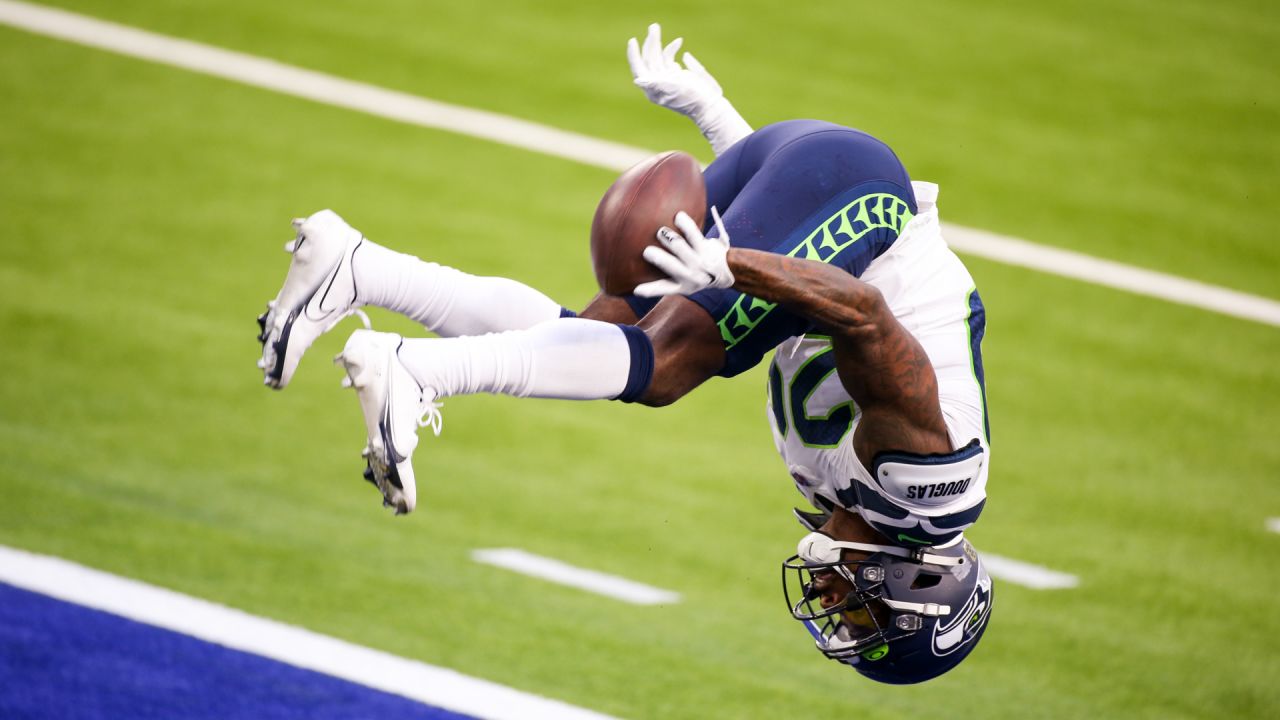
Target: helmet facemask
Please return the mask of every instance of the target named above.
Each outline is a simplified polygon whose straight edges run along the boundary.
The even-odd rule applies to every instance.
[[[860,656],[867,660],[875,660],[887,653],[889,644],[915,634],[925,626],[925,620],[949,614],[951,608],[934,604],[896,601],[888,596],[885,583],[890,563],[900,575],[904,563],[894,558],[908,558],[919,571],[919,579],[928,582],[933,572],[947,572],[943,567],[927,568],[923,564],[955,565],[957,559],[891,546],[837,541],[816,531],[801,540],[797,554],[783,562],[783,589],[788,607],[793,617],[802,622],[813,636],[817,647],[828,658],[851,664]],[[823,608],[822,597],[843,596],[837,601]],[[845,550],[857,551],[845,559]]]

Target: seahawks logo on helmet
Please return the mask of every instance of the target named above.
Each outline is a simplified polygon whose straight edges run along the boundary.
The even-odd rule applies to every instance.
[[[936,623],[932,635],[932,651],[937,656],[944,656],[957,651],[967,642],[974,640],[984,627],[990,608],[991,586],[990,577],[980,580],[963,608],[945,623],[941,622]]]

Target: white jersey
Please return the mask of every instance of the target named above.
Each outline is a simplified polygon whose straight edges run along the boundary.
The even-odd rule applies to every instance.
[[[940,486],[916,486],[900,493],[886,492],[856,456],[850,439],[862,415],[836,375],[830,339],[815,334],[794,338],[777,347],[769,372],[768,416],[777,448],[802,494],[817,508],[843,507],[905,530],[923,523],[926,538],[945,524],[938,518],[966,512],[975,519],[985,498],[989,451],[979,346],[986,318],[969,272],[942,239],[936,207],[937,185],[913,183],[919,211],[889,250],[872,262],[860,278],[880,290],[895,316],[923,346],[937,375],[941,409],[955,450],[977,439],[986,456],[972,477]],[[867,488],[899,509],[885,516],[888,509],[859,501],[859,490],[865,500]],[[890,517],[904,509],[911,517]],[[930,495],[916,502],[916,494]]]

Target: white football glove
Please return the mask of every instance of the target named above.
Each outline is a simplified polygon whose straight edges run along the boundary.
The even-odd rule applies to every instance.
[[[628,41],[627,55],[636,85],[644,91],[648,99],[653,103],[691,117],[699,114],[715,101],[723,97],[721,86],[689,52],[684,53],[685,68],[674,59],[684,39],[678,37],[664,48],[662,44],[660,24],[654,23],[649,26],[649,31],[642,48],[634,37]]]
[[[691,53],[683,53],[683,67],[675,58],[684,39],[678,38],[663,47],[660,24],[654,23],[649,26],[649,31],[642,47],[635,37],[628,40],[627,53],[635,84],[642,89],[651,102],[687,116],[695,122],[718,155],[752,132],[751,128],[723,94],[721,86]]]
[[[674,294],[688,295],[707,288],[727,288],[733,285],[734,277],[728,266],[727,253],[730,246],[729,238],[717,209],[713,206],[711,211],[719,233],[718,237],[706,238],[690,216],[681,211],[674,218],[679,232],[663,226],[657,233],[657,238],[663,247],[647,246],[642,253],[644,259],[666,273],[670,278],[647,282],[636,286],[634,294],[641,297],[655,297]]]

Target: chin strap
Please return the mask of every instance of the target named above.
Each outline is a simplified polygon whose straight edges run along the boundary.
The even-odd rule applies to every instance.
[[[944,566],[954,566],[963,564],[965,560],[963,556],[953,557],[926,552],[922,549],[911,550],[895,546],[837,540],[819,532],[812,532],[801,539],[797,549],[797,554],[806,561],[822,564],[840,563],[840,549],[848,549],[871,553],[883,553],[912,560],[920,563]]]
[[[913,612],[926,616],[935,617],[945,616],[951,614],[951,607],[948,605],[942,605],[934,603],[917,603],[891,600],[886,598],[881,598],[881,601],[890,608],[895,610]]]

